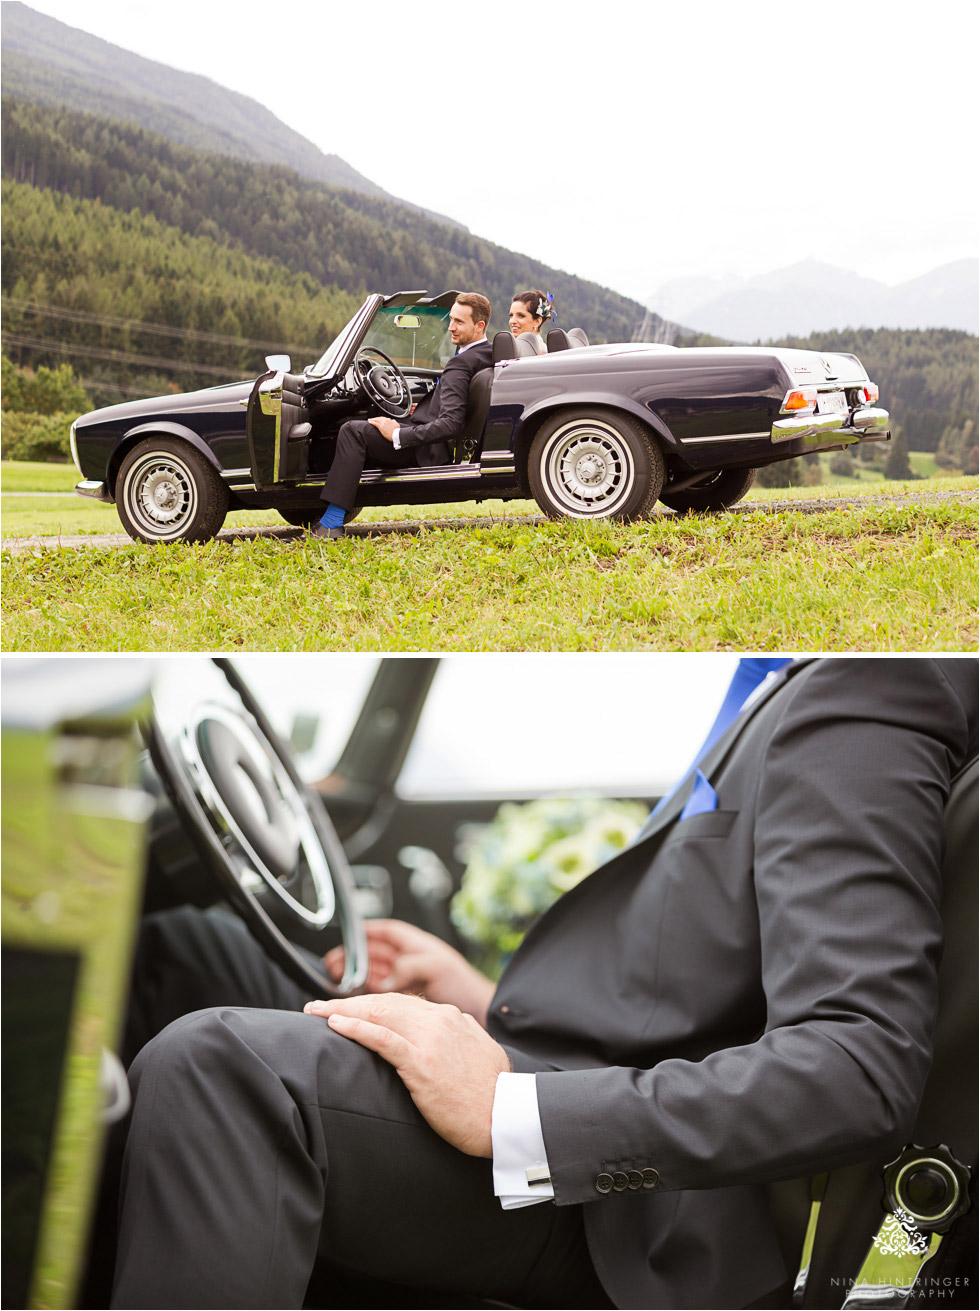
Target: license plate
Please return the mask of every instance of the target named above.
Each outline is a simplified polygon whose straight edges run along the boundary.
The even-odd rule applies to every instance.
[[[849,411],[846,396],[842,390],[824,393],[818,393],[818,414],[845,414]]]

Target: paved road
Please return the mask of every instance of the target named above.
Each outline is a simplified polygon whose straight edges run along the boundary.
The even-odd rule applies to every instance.
[[[760,511],[771,513],[794,511],[810,514],[847,511],[877,505],[935,504],[945,502],[976,503],[978,492],[968,489],[956,490],[932,490],[893,496],[815,497],[803,500],[775,500],[762,503],[750,502],[734,507],[731,513],[742,514]],[[360,537],[418,533],[428,528],[461,529],[506,525],[534,525],[548,522],[543,515],[508,516],[504,517],[465,517],[434,520],[395,520],[365,524],[353,524],[348,530],[351,535]],[[0,547],[12,553],[50,549],[68,549],[134,545],[126,533],[82,534],[74,536],[37,536],[1,539]],[[257,528],[227,529],[218,534],[217,540],[228,544],[260,538],[274,538],[286,541],[296,541],[304,536],[303,530],[283,524]],[[658,514],[671,515],[671,511],[658,506]]]

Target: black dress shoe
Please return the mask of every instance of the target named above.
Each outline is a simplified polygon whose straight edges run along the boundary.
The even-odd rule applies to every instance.
[[[335,539],[347,537],[346,529],[342,526],[327,528],[322,523],[318,523],[308,530],[311,536],[321,539]]]

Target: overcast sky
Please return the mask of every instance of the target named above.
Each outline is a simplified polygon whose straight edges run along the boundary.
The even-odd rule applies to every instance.
[[[893,284],[978,252],[975,65],[979,8],[953,0],[906,5],[870,0],[808,4],[747,0],[744,4],[614,0],[592,5],[548,3],[457,5],[381,0],[364,7],[336,0],[299,0],[287,6],[172,0],[165,6],[48,0],[30,6],[138,53],[256,97],[289,125],[396,196],[455,217],[478,235],[641,299],[675,277],[757,274],[811,257]]]

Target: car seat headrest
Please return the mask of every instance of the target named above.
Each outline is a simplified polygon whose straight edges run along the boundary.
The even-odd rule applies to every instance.
[[[516,339],[508,329],[497,332],[494,336],[492,346],[492,358],[494,364],[504,360],[509,360],[517,357]]]

